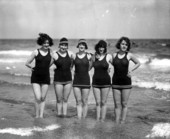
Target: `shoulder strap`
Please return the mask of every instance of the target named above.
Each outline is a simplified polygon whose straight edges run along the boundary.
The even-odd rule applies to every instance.
[[[125,56],[126,56],[127,59],[128,52],[127,51]]]
[[[66,53],[66,58],[67,56],[70,57],[68,51],[66,51],[67,55]]]
[[[106,59],[108,54],[107,52],[104,58]]]
[[[48,54],[50,54],[50,49],[48,49]]]
[[[90,54],[86,52],[86,56],[85,56],[88,60],[88,54]]]

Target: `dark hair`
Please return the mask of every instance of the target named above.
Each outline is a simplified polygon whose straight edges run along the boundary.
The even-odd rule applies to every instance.
[[[45,43],[46,40],[50,41],[49,42],[49,46],[52,46],[53,44],[53,39],[48,35],[44,33],[39,33],[39,38],[38,36],[37,43],[39,45],[43,45],[41,44]]]
[[[64,37],[60,39],[59,45],[63,44],[67,44],[68,46],[68,39]]]
[[[86,50],[87,48],[88,50],[88,47],[85,39],[80,39],[78,43],[77,48],[78,48],[80,44],[84,45]]]
[[[120,49],[120,45],[123,40],[126,41],[127,45],[128,46],[127,51],[129,51],[131,47],[131,42],[129,38],[127,37],[121,37],[118,41],[115,46],[116,46],[116,48]]]
[[[98,55],[99,53],[99,48],[101,47],[105,48],[104,53],[108,52],[107,51],[107,45],[106,41],[102,40],[100,40],[95,46],[95,50]]]

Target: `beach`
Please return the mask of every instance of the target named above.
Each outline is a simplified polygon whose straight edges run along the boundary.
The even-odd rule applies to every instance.
[[[34,97],[32,87],[30,83],[30,78],[31,72],[25,65],[26,60],[30,55],[33,50],[34,50],[40,47],[36,45],[36,40],[19,39],[17,40],[2,40],[0,42],[0,78],[0,139],[47,139],[145,139],[149,138],[154,139],[166,139],[170,138],[170,60],[170,56],[169,52],[170,40],[149,39],[143,40],[141,39],[137,40],[133,40],[133,44],[131,52],[135,54],[141,63],[141,66],[132,74],[132,84],[133,86],[128,105],[129,106],[127,118],[125,124],[118,125],[114,123],[115,116],[114,113],[114,105],[112,93],[111,89],[107,101],[107,113],[105,122],[96,122],[96,116],[95,101],[92,89],[91,87],[88,103],[89,101],[89,107],[88,114],[86,119],[78,120],[76,114],[76,103],[73,92],[71,92],[68,102],[68,118],[60,118],[56,116],[56,99],[53,86],[53,78],[54,72],[53,65],[50,69],[51,79],[51,86],[50,84],[46,100],[46,106],[44,114],[44,119],[34,119]],[[108,44],[108,53],[113,53],[117,51],[115,47],[117,40],[111,39],[107,40]],[[75,53],[78,51],[76,47],[78,40],[76,39],[69,39],[69,50]],[[93,54],[95,44],[99,41],[96,39],[88,39],[87,41],[89,49],[87,51]],[[53,50],[56,51],[58,47],[59,40],[57,38],[54,42]],[[110,76],[112,77],[114,71],[111,66]],[[93,74],[93,69],[89,72],[92,79]]]
[[[24,0],[0,0],[0,13],[1,17],[0,28],[0,119],[0,139],[170,139],[170,31],[170,0],[144,0],[140,1],[130,0],[125,1],[121,0],[110,0],[106,1],[102,0]],[[53,84],[54,80],[54,73],[56,68],[54,64],[50,66],[50,84],[46,99],[46,106],[44,112],[44,118],[35,118],[35,112],[34,108],[35,98],[30,80],[32,73],[35,67],[35,59],[32,61],[29,68],[25,65],[28,60],[35,51],[41,48],[41,42],[38,38],[42,34],[48,34],[53,41],[53,46],[50,40],[50,51],[56,53],[60,47],[60,41],[63,37],[68,39],[68,51],[76,55],[79,50],[77,47],[80,40],[85,39],[88,49],[86,49],[87,54],[94,56],[96,52],[96,46],[99,41],[103,40],[107,42],[106,55],[113,55],[120,51],[117,44],[122,36],[130,38],[130,44],[126,41],[129,50],[126,52],[130,55],[128,71],[134,71],[131,74],[132,88],[128,104],[128,111],[126,120],[124,124],[115,124],[114,101],[111,88],[106,103],[107,107],[106,117],[105,121],[96,121],[96,104],[93,92],[92,85],[88,99],[88,110],[87,117],[81,120],[77,118],[77,110],[75,97],[72,88],[68,101],[68,117],[57,116],[56,103],[56,98]],[[112,85],[112,78],[115,72],[112,63],[109,63],[108,71],[111,78]],[[140,61],[141,65],[134,72],[135,57]],[[94,67],[89,72],[91,86],[94,73]],[[72,80],[74,80],[75,69],[73,65],[72,74]],[[48,41],[42,42],[42,43],[47,46]],[[125,62],[123,55],[121,56],[123,63]],[[108,66],[103,62],[104,68]],[[106,80],[102,79],[103,83]]]
[[[118,125],[114,123],[114,105],[112,96],[112,92],[110,91],[107,103],[108,108],[105,122],[100,122],[95,120],[95,103],[93,94],[91,89],[89,97],[89,107],[88,114],[86,119],[78,120],[76,116],[76,106],[74,97],[73,92],[71,92],[68,103],[68,118],[62,118],[56,117],[56,105],[55,96],[54,92],[53,85],[50,85],[48,93],[46,102],[46,106],[44,115],[44,119],[34,119],[34,99],[31,85],[13,85],[6,83],[1,83],[0,88],[0,139],[10,139],[8,138],[16,139],[56,139],[104,139],[135,139],[154,138],[159,139],[170,138],[166,133],[164,137],[152,132],[153,127],[158,124],[170,124],[170,107],[169,109],[170,103],[167,99],[160,99],[161,92],[159,92],[159,96],[155,96],[155,89],[149,89],[145,88],[133,87],[131,95],[129,101],[129,108],[126,123]],[[151,93],[148,95],[148,91]]]

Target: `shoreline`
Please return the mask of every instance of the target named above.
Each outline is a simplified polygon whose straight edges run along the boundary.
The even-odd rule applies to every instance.
[[[41,133],[37,131],[28,137],[21,137],[24,138],[30,138],[34,137],[38,139],[54,138],[58,138],[62,139],[66,138],[70,139],[74,138],[78,139],[85,138],[89,139],[94,138],[94,139],[103,138],[108,138],[131,139],[144,139],[147,135],[151,133],[153,126],[158,123],[170,123],[170,117],[169,119],[170,112],[170,108],[169,110],[170,103],[169,101],[154,99],[146,95],[146,92],[150,92],[154,94],[155,89],[150,89],[135,87],[132,88],[132,92],[129,101],[129,108],[127,116],[126,123],[122,125],[116,125],[114,122],[114,105],[111,91],[109,94],[107,104],[107,111],[106,118],[105,122],[97,122],[95,118],[95,102],[93,94],[91,89],[89,97],[89,107],[87,117],[86,119],[78,120],[76,116],[76,105],[74,96],[72,91],[69,98],[68,103],[68,118],[60,118],[56,117],[56,104],[54,91],[52,85],[50,85],[46,100],[46,107],[44,113],[44,119],[34,119],[34,106],[33,102],[34,98],[31,85],[11,85],[2,83],[4,84],[0,84],[0,123],[0,129],[9,128],[21,128],[32,127],[37,126],[42,128],[50,125],[55,124],[60,127],[52,131],[45,131]],[[14,138],[20,135],[4,134],[0,134],[0,139],[10,138]]]

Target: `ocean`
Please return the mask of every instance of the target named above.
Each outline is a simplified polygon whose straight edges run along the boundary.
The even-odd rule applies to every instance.
[[[130,51],[135,54],[141,63],[141,66],[133,73],[132,80],[133,86],[136,86],[144,88],[153,88],[159,91],[160,90],[170,92],[170,39],[132,39],[132,48]],[[30,79],[31,71],[24,65],[27,59],[33,51],[40,47],[36,44],[36,40],[32,39],[1,39],[0,42],[0,82],[1,84],[5,83],[23,85],[30,85]],[[117,40],[115,39],[109,39],[105,41],[109,42],[108,43],[108,53],[113,53],[117,51],[115,47]],[[100,40],[96,39],[87,39],[88,47],[90,49],[86,50],[91,53],[94,53],[94,48],[95,44]],[[76,48],[78,40],[76,39],[69,39],[69,50],[75,53],[79,50]],[[59,40],[55,38],[52,48],[54,51],[58,49]],[[53,78],[53,65],[50,70],[51,72],[51,81]],[[93,70],[89,72],[92,77]],[[112,73],[109,74],[112,76]]]

